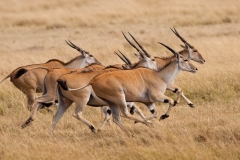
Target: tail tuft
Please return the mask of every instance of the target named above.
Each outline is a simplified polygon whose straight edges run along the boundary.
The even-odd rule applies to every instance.
[[[68,90],[68,88],[65,80],[64,82],[62,79],[58,79],[57,81],[60,86],[65,90]]]
[[[20,68],[14,76],[14,79],[17,79],[18,78],[28,71],[27,69],[21,68],[21,70]]]

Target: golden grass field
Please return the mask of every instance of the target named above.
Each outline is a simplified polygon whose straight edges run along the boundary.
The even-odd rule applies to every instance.
[[[121,31],[130,32],[138,39],[148,52],[155,56],[164,56],[172,54],[156,42],[162,42],[179,51],[180,47],[180,41],[169,28],[174,26],[183,37],[196,47],[206,60],[204,65],[194,63],[199,69],[198,73],[194,74],[182,72],[177,76],[175,83],[182,87],[186,96],[195,104],[196,108],[192,109],[183,101],[173,109],[169,118],[163,121],[159,121],[159,117],[152,120],[154,127],[150,127],[122,118],[124,125],[135,137],[128,137],[116,124],[106,125],[103,131],[96,134],[92,133],[86,126],[71,116],[75,106],[70,108],[57,125],[53,137],[49,133],[53,113],[42,110],[35,121],[25,129],[21,129],[21,124],[28,118],[29,114],[26,105],[26,96],[12,85],[9,79],[0,84],[0,159],[95,159],[99,160],[108,159],[114,160],[123,159],[198,159],[203,160],[224,159],[240,159],[240,53],[240,0],[234,0],[185,0],[181,1],[175,0],[165,1],[161,0],[117,1],[60,0],[42,1],[23,0],[19,1],[10,0],[0,2],[0,54],[1,58],[0,69],[0,80],[18,67],[30,64],[43,63],[50,59],[59,59],[66,62],[80,53],[67,46],[64,40],[68,39],[91,53],[104,65],[122,63],[113,52],[120,50],[130,57],[133,62],[138,60],[133,56],[134,51],[122,36]],[[87,107],[82,114],[98,127],[104,118],[100,108]],[[160,114],[164,114],[167,109],[168,105],[158,103],[157,110]],[[138,103],[145,115],[150,115],[149,111],[142,104]],[[174,98],[176,96],[166,91],[166,94]]]

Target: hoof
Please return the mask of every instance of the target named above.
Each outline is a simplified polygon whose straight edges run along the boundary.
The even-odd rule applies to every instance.
[[[134,115],[134,111],[132,110],[130,110],[130,114],[133,115]]]
[[[178,101],[174,101],[173,107],[176,106],[177,102]]]
[[[24,123],[24,124],[21,125],[22,130],[23,129],[28,125]]]
[[[165,115],[167,114],[163,115],[162,115],[159,120],[163,120],[169,117],[169,115]]]
[[[91,126],[89,127],[93,133],[96,133],[97,132],[94,126]]]
[[[131,107],[133,108],[130,108],[130,114],[133,115],[134,113],[134,111],[135,107]]]
[[[146,125],[150,127],[152,126],[152,122],[148,120],[148,121],[145,122]]]
[[[30,123],[34,120],[30,117],[25,123],[21,125],[22,130],[23,129],[29,125],[30,125]]]
[[[49,108],[47,108],[47,110],[49,113],[53,113],[53,110]]]
[[[192,108],[195,108],[195,105],[192,103],[187,104]]]

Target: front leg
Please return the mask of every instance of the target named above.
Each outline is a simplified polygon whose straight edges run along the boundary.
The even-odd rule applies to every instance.
[[[169,90],[177,94],[177,97],[175,101],[174,102],[174,106],[179,103],[180,103],[180,98],[182,97],[187,103],[190,107],[194,107],[194,104],[186,97],[185,96],[183,93],[182,88],[181,89],[178,85],[171,83],[173,84],[170,84],[167,88],[167,90]]]
[[[127,107],[130,108],[130,114],[133,115],[135,111],[139,116],[140,114],[141,118],[146,119],[144,120],[149,120],[150,118],[143,115],[143,114],[140,108],[133,102],[127,102]],[[152,110],[151,113],[153,113]]]
[[[152,114],[151,116],[145,118],[148,120],[152,119],[153,118],[157,118],[158,114],[156,110],[155,104],[153,103],[144,103]]]
[[[169,105],[169,107],[167,111],[164,115],[161,116],[159,120],[162,120],[169,117],[170,112],[174,104],[174,100],[171,98],[164,95],[160,93],[161,94],[156,95],[152,95],[151,97],[152,101],[157,102],[161,102],[168,103]]]

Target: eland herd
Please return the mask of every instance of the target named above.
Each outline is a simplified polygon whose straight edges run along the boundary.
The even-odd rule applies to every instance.
[[[178,85],[174,84],[174,79],[181,70],[189,72],[196,73],[198,69],[194,65],[190,63],[190,60],[203,64],[205,60],[195,47],[188,43],[173,27],[172,31],[184,44],[181,51],[177,52],[168,46],[160,42],[158,42],[172,52],[172,56],[162,58],[158,57],[152,57],[129,32],[130,37],[135,41],[136,45],[129,40],[123,32],[124,37],[129,43],[139,53],[134,55],[140,60],[133,64],[121,51],[115,52],[119,58],[123,60],[124,64],[116,64],[108,66],[103,66],[93,55],[72,43],[70,40],[66,41],[67,44],[82,54],[72,59],[66,63],[56,59],[52,59],[45,63],[23,66],[16,69],[1,81],[0,84],[4,81],[9,78],[12,83],[27,96],[28,108],[30,111],[30,116],[21,127],[25,129],[36,117],[38,110],[45,107],[49,107],[56,104],[58,107],[53,119],[51,130],[51,134],[60,119],[73,102],[75,103],[75,109],[73,116],[89,127],[92,132],[97,132],[96,128],[90,121],[83,117],[82,113],[86,105],[97,107],[101,107],[105,117],[99,129],[101,130],[106,122],[110,120],[111,115],[115,123],[124,131],[128,134],[128,132],[121,122],[121,116],[150,126],[152,125],[150,120],[158,116],[154,102],[161,102],[168,103],[168,109],[165,114],[161,115],[159,121],[168,118],[172,107],[179,103],[181,96],[191,108],[195,105],[184,95],[182,90]],[[139,102],[146,105],[152,115],[148,117],[144,115],[134,102]],[[164,94],[167,89],[177,94],[176,101]],[[42,93],[42,95],[37,97],[35,93]],[[134,115],[136,112],[140,117]]]

